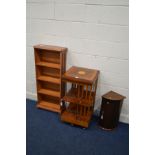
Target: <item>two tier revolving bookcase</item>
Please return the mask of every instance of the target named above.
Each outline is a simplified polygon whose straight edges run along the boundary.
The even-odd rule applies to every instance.
[[[85,68],[73,66],[62,76],[62,80],[67,84],[67,90],[64,97],[62,98],[61,105],[61,121],[67,122],[71,124],[82,126],[82,127],[86,128],[88,127],[93,113],[95,100],[97,85],[99,71],[98,70]]]

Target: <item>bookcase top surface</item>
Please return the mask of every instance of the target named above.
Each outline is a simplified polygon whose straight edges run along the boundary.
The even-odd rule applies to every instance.
[[[76,82],[89,84],[93,84],[93,82],[97,79],[99,72],[98,70],[85,68],[81,67],[73,66],[65,73],[64,72],[63,79],[66,80]]]
[[[39,49],[52,51],[61,52],[67,52],[67,48],[65,47],[56,46],[50,45],[39,44],[37,45],[32,46],[35,48],[33,49]]]

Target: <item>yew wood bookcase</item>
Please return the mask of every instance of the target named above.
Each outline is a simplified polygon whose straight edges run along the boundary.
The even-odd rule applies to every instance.
[[[78,125],[83,127],[86,128],[88,127],[93,113],[95,100],[97,85],[99,71],[97,70],[79,67],[73,66],[63,75],[62,80],[67,83],[68,91],[64,94],[66,95],[62,98],[61,107],[61,120],[68,123]]]
[[[60,105],[61,97],[64,96],[65,92],[65,83],[62,82],[62,74],[65,72],[66,68],[66,56],[67,48],[63,47],[54,46],[48,45],[44,45],[40,44],[34,46],[35,61],[36,77],[37,97],[38,101],[37,103],[37,107],[40,108],[60,113]]]

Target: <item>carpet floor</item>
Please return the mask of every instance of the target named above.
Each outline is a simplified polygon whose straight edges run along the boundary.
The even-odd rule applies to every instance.
[[[83,129],[80,127],[74,126],[70,126],[72,125],[66,123],[62,123],[58,114],[56,113],[43,110],[36,108],[36,102],[31,100],[26,100],[26,127],[27,131],[26,138],[26,147],[27,155],[129,155],[129,124],[120,123],[116,129],[112,131],[105,131],[99,128],[97,124],[97,117],[93,117],[93,119],[88,129]]]

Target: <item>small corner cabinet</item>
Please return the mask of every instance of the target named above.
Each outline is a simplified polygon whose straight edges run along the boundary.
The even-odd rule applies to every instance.
[[[66,68],[66,56],[67,48],[63,47],[53,46],[49,45],[45,45],[39,44],[41,45],[35,45],[34,48],[35,61],[36,77],[37,97],[38,101],[37,103],[37,107],[40,108],[60,113],[60,105],[61,97],[64,96],[65,92],[65,83],[62,82],[62,74],[65,72]]]
[[[73,66],[65,73],[64,74],[62,78],[63,81],[66,82],[68,91],[67,91],[62,99],[61,106],[61,114],[60,116],[62,121],[72,124],[81,126],[85,128],[87,128],[88,127],[93,113],[95,100],[97,85],[99,71],[97,70],[79,67]]]
[[[126,97],[119,94],[113,91],[109,91],[109,92],[103,95],[102,98],[101,108],[100,113],[99,122],[99,126],[103,129],[107,130],[111,130],[115,128],[118,124],[120,113],[123,102],[123,101]]]

